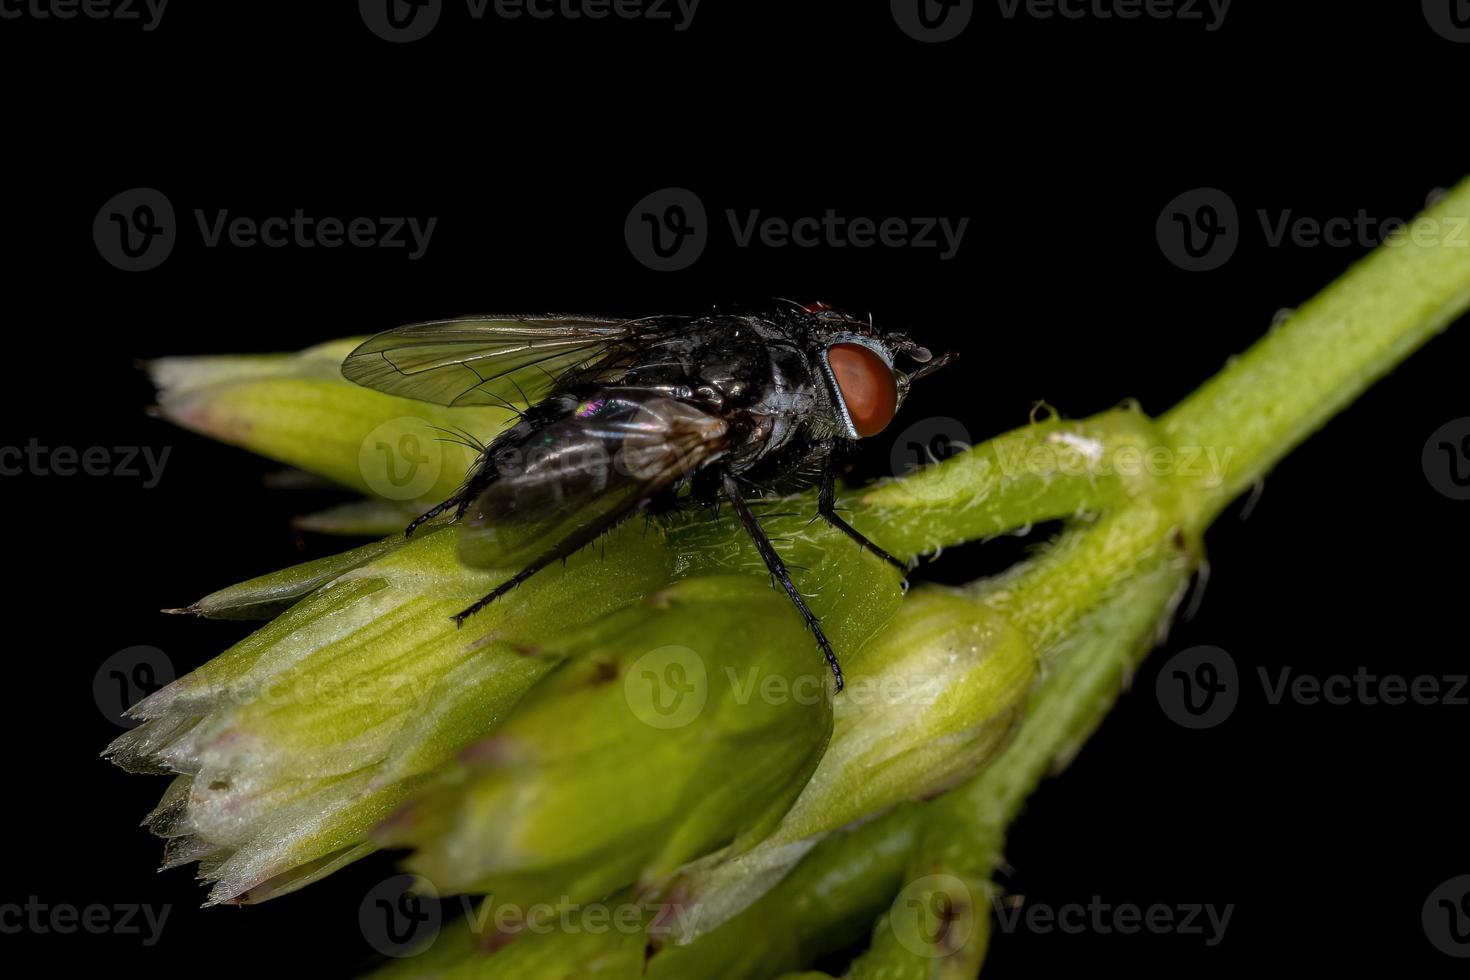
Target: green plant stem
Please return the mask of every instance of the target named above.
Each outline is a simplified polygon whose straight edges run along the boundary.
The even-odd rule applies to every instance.
[[[1160,419],[1160,429],[1172,445],[1233,449],[1223,482],[1215,488],[1196,486],[1189,502],[1193,524],[1202,529],[1238,493],[1263,477],[1279,459],[1470,306],[1470,179],[1460,183],[1411,224],[1403,240],[1382,245],[1276,327],[1269,334]]]
[[[1470,307],[1470,181],[1464,181],[1412,225],[1432,231],[1432,239],[1384,245],[1356,265],[1159,420],[1156,431],[1178,460],[1184,447],[1215,447],[1226,472],[1175,473],[1089,525],[1073,529],[1041,557],[984,586],[981,595],[1002,608],[1042,651],[1050,648],[1107,590],[1166,559],[1171,546],[1186,555],[1197,554],[1196,539],[1233,496],[1262,477],[1283,456],[1379,378]],[[1062,757],[1080,719],[1097,716],[1114,694],[1106,685],[1075,684],[1046,699],[1045,733],[1031,732],[1019,742],[1031,756],[1030,780],[996,779],[994,784],[1024,789],[1006,800],[1001,812],[1012,814],[1045,770],[1040,760]],[[1079,660],[1060,668],[1081,673],[1095,667]],[[990,772],[1003,773],[1008,764],[1005,756]]]

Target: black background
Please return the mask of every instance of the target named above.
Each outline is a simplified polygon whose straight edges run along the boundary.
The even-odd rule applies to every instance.
[[[1161,412],[1262,333],[1277,310],[1308,298],[1367,248],[1270,246],[1255,215],[1407,217],[1466,171],[1462,94],[1470,47],[1440,38],[1415,4],[1237,4],[1215,32],[1194,21],[1005,18],[984,2],[960,39],[925,46],[899,32],[884,5],[704,2],[688,32],[648,22],[470,22],[454,3],[429,39],[393,46],[368,33],[353,5],[178,4],[152,33],[113,21],[0,20],[6,98],[4,251],[7,369],[2,445],[173,447],[157,489],[123,478],[6,477],[9,713],[1,902],[172,904],[160,944],[125,935],[0,935],[0,947],[135,967],[246,977],[280,964],[345,976],[371,960],[357,924],[357,901],[392,868],[381,856],[262,908],[202,910],[188,870],[154,875],[158,844],[135,826],[165,782],[122,774],[95,757],[117,731],[90,694],[97,666],[119,648],[152,643],[184,672],[241,636],[240,627],[163,617],[154,611],[335,546],[292,534],[289,516],[321,502],[261,486],[272,465],[145,417],[150,391],[133,360],[170,353],[282,350],[441,315],[506,310],[677,312],[774,296],[829,300],[963,353],[961,365],[916,394],[907,417],[956,416],[979,438],[1020,424],[1038,399],[1078,416],[1132,397]],[[1236,505],[1208,535],[1212,575],[1199,613],[1178,626],[1065,777],[1045,784],[1012,834],[1006,886],[1036,902],[1235,903],[1225,941],[1209,949],[1198,936],[1017,934],[994,939],[986,976],[1052,975],[1082,966],[1143,976],[1226,975],[1263,965],[1354,975],[1379,965],[1422,978],[1464,970],[1425,940],[1419,908],[1437,884],[1470,870],[1463,809],[1465,707],[1268,705],[1254,679],[1258,665],[1314,673],[1463,674],[1465,507],[1433,490],[1419,462],[1428,435],[1467,412],[1463,374],[1470,345],[1463,328],[1437,340],[1278,467],[1246,520]],[[300,208],[315,216],[438,216],[438,228],[422,261],[392,250],[204,249],[189,214],[196,208],[264,217]],[[932,249],[735,248],[723,210],[783,215],[969,217],[959,255],[942,262]],[[163,190],[185,222],[177,248],[158,270],[125,274],[104,262],[91,239],[92,217],[113,194],[140,185]],[[1152,694],[1160,663],[1200,643],[1224,647],[1249,680],[1234,716],[1213,730],[1188,732],[1167,719]],[[689,270],[660,274],[638,264],[623,241],[624,218],[642,195],[671,185],[695,190],[713,217],[710,247]],[[1154,220],[1176,194],[1205,185],[1226,191],[1243,216],[1239,250],[1216,272],[1186,273],[1161,253]],[[931,574],[960,581],[993,563],[983,547],[950,555]],[[881,472],[889,453],[881,437],[866,462]]]

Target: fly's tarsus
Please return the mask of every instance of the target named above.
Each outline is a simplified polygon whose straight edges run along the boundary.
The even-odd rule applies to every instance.
[[[905,574],[910,570],[910,565],[887,552],[854,528],[834,512],[819,509],[818,515],[830,525],[843,533],[870,553],[883,560]]]
[[[445,512],[456,504],[458,496],[448,499],[436,505],[424,513],[413,519],[406,528],[404,532],[404,537],[411,537],[418,527]]]

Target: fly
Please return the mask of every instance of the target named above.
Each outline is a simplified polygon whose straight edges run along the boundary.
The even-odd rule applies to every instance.
[[[835,510],[836,464],[843,447],[880,432],[893,420],[913,381],[945,365],[954,355],[935,356],[902,334],[885,332],[822,304],[791,305],[760,315],[727,313],[623,319],[550,315],[451,319],[396,328],[369,339],[347,356],[341,371],[350,381],[388,393],[449,406],[492,405],[516,411],[520,420],[486,446],[456,493],[412,522],[405,533],[450,510],[460,523],[459,558],[472,567],[520,566],[521,570],[454,618],[458,624],[542,569],[587,545],[635,512],[663,507],[682,494],[705,507],[727,498],[772,575],[811,629],[841,692],[845,682],[837,656],[741,489],[786,490],[819,484],[817,514],[876,557],[902,569],[906,566],[848,524]]]

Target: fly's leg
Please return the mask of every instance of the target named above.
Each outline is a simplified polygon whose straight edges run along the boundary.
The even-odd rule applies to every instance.
[[[567,558],[614,527],[648,500],[648,496],[631,499],[627,506],[606,515],[562,539],[550,550],[537,558],[519,572],[468,607],[452,617],[458,627],[462,627],[465,620],[527,580],[548,565]]]
[[[841,693],[845,683],[841,667],[831,644],[822,632],[818,618],[813,614],[796,588],[781,557],[761,527],[756,517],[742,496],[738,484],[728,470],[721,469],[721,479],[723,489],[771,574],[781,585],[812,632],[835,679],[835,693]]]
[[[465,620],[527,580],[537,572],[558,559],[567,557],[580,548],[583,544],[579,543],[564,551],[561,546],[539,558],[470,606],[453,616],[456,626],[461,628]]]
[[[908,565],[888,553],[846,522],[836,511],[835,503],[836,470],[835,455],[829,455],[823,471],[818,500],[818,515],[868,551],[892,565],[902,572],[908,572]]]
[[[496,474],[493,466],[488,462],[488,452],[473,467],[460,488],[451,496],[414,519],[405,530],[405,537],[411,537],[419,526],[452,509],[455,511],[453,521],[462,519],[466,511],[487,485],[493,481]]]
[[[436,505],[429,510],[414,519],[407,527],[404,533],[405,537],[411,537],[419,526],[452,508],[459,505],[460,496],[456,495]]]
[[[719,473],[713,468],[705,468],[694,471],[690,479],[690,499],[698,505],[707,507],[717,505],[721,487]]]

